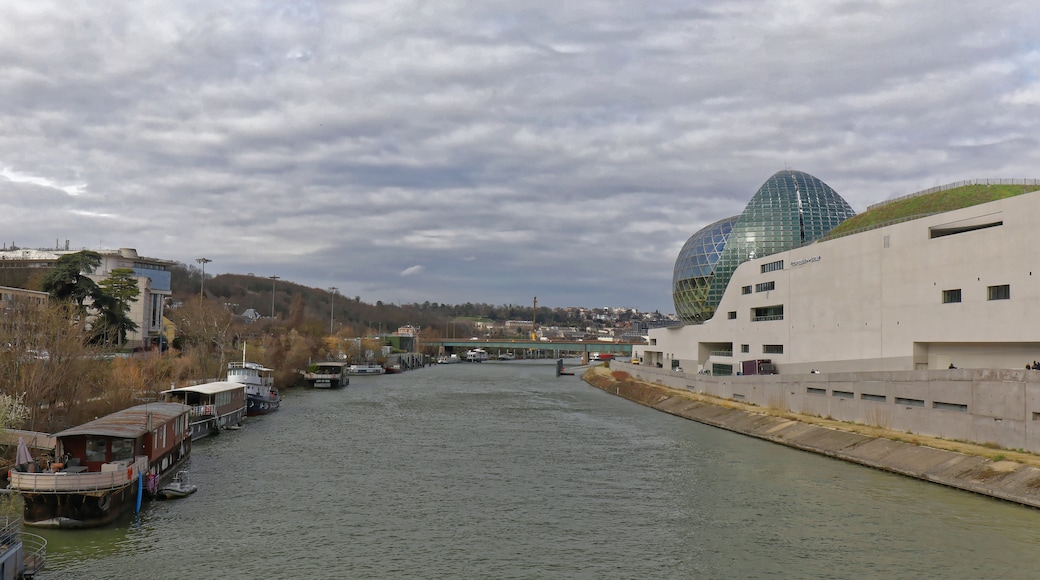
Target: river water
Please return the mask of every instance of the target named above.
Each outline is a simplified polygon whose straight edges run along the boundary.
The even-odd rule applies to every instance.
[[[770,444],[651,410],[588,386],[576,376],[556,377],[553,361],[441,365],[381,377],[353,377],[348,388],[335,391],[289,390],[277,414],[248,419],[243,429],[197,441],[188,467],[199,492],[183,500],[148,503],[135,521],[99,530],[37,532],[48,539],[49,566],[42,578],[597,578],[1034,578],[1040,576],[1040,511],[1018,506]]]

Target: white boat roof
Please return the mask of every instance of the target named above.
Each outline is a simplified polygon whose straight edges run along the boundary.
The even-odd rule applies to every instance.
[[[204,394],[214,394],[227,391],[240,390],[244,389],[245,385],[241,383],[222,381],[213,382],[162,391],[162,393],[183,392],[194,392]]]
[[[248,369],[262,371],[272,371],[275,369],[268,368],[258,363],[248,362],[237,362],[233,361],[228,363],[228,367],[229,371],[233,369],[241,370],[244,369]]]

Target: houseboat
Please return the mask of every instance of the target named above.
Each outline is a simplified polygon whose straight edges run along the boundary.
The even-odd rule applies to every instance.
[[[488,360],[488,354],[486,350],[479,348],[468,350],[465,357],[468,362],[483,362]]]
[[[24,523],[28,526],[56,528],[87,528],[107,525],[132,512],[145,496],[150,496],[170,478],[190,455],[191,443],[189,424],[190,407],[181,403],[158,402],[135,406],[55,434],[56,442],[55,457],[61,458],[41,472],[11,470],[9,488],[24,498]]]
[[[277,390],[274,386],[273,370],[256,363],[242,361],[228,363],[227,382],[244,384],[247,403],[246,416],[254,416],[270,413],[277,410],[281,400]]]
[[[309,387],[335,389],[347,386],[349,383],[349,377],[347,371],[348,363],[340,362],[322,362],[309,365],[304,375],[305,379]]]
[[[377,375],[381,375],[385,373],[385,369],[381,366],[377,364],[356,364],[348,366],[346,374],[356,376]]]
[[[162,400],[168,402],[177,402],[190,406],[189,420],[190,436],[193,441],[211,434],[217,434],[220,430],[241,424],[246,412],[246,404],[245,384],[220,381],[162,391]]]

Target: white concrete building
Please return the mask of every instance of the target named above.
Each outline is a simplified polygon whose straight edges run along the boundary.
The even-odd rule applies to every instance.
[[[712,318],[701,324],[650,330],[650,344],[634,351],[644,364],[724,375],[738,373],[742,360],[771,359],[780,373],[897,371],[956,368],[1020,369],[1040,358],[1040,265],[1033,256],[1040,244],[1040,190],[992,202],[906,221],[753,259],[737,266]]]

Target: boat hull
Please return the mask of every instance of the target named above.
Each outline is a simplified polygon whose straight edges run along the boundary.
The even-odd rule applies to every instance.
[[[308,379],[308,383],[311,388],[324,389],[338,389],[347,386],[349,383],[349,377],[345,376],[341,378],[326,378]]]
[[[251,395],[247,397],[247,405],[246,416],[256,416],[268,414],[278,410],[280,403],[280,398],[268,398]]]
[[[247,407],[242,407],[232,412],[222,416],[216,417],[207,417],[194,419],[189,424],[192,441],[211,435],[218,434],[222,428],[226,429],[232,427],[241,423],[247,412]]]
[[[39,494],[28,494],[23,492],[24,504],[24,522],[26,526],[57,529],[75,529],[99,527],[111,524],[132,513],[136,506],[138,490],[136,484],[130,484],[118,489],[95,493]]]
[[[376,365],[352,365],[347,369],[347,374],[353,376],[363,376],[380,375],[385,374],[385,370],[382,366]]]

